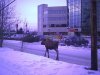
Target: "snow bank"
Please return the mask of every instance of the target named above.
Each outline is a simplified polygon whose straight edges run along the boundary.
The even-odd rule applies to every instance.
[[[0,75],[100,75],[100,72],[96,71],[92,71],[84,69],[84,66],[82,66],[74,64],[67,63],[60,61],[58,61],[51,59],[46,58],[42,56],[38,56],[33,54],[24,53],[24,52],[15,51],[11,49],[11,50],[8,48],[0,48]]]

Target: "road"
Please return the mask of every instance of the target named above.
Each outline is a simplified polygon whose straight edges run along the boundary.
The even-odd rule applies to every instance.
[[[64,52],[60,51],[59,53],[59,57],[60,61],[62,61],[70,63],[82,65],[90,67],[91,65],[91,61],[90,54],[85,55],[81,53],[82,54],[76,53],[74,54],[69,51],[71,50],[67,51],[66,49],[66,52]],[[28,46],[28,44],[24,43],[23,48],[21,48],[21,43],[17,44],[16,43],[12,43],[5,41],[4,40],[3,46],[6,47],[12,48],[12,49],[25,52],[34,54],[42,56],[44,56],[44,52],[45,50],[43,47],[42,49],[40,48],[33,47],[36,46],[34,45],[31,47],[32,46]],[[53,49],[52,51],[51,49],[50,54],[50,58],[51,58],[55,60],[56,56],[56,54]],[[100,53],[98,53],[99,57],[98,55],[98,59],[99,71],[100,69]]]

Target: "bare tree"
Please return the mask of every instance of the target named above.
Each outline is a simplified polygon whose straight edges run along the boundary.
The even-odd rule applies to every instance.
[[[2,47],[3,39],[3,27],[4,23],[3,25],[4,21],[3,23],[4,19],[4,10],[0,10],[0,47]],[[1,0],[0,3],[0,8],[2,9],[4,5],[4,1]]]
[[[8,11],[10,10],[8,10],[10,5],[16,0],[10,1],[12,0],[0,0],[0,47],[2,47],[3,39],[3,35],[5,28],[6,27],[8,27],[5,25],[9,24],[7,22],[9,17],[11,18],[12,17],[8,14],[12,13]],[[9,2],[10,2],[10,3],[9,4]],[[8,16],[8,15],[9,15],[10,16]]]
[[[8,34],[8,36],[11,36],[11,31],[14,30],[15,22],[15,18],[14,7],[7,7],[4,13],[5,13],[4,22],[5,20],[4,25],[4,32]],[[6,12],[6,10],[7,10],[7,11]]]

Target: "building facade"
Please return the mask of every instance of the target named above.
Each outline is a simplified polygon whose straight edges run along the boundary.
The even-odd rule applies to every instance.
[[[91,0],[66,0],[67,2],[68,7],[69,11],[69,27],[74,28],[79,28],[81,33],[83,34],[90,35],[91,34],[91,30],[90,17],[91,11],[90,13],[91,9]],[[100,36],[100,0],[96,0],[97,2],[97,9],[96,7],[97,12],[96,10],[97,14],[96,13],[97,16],[97,31]]]
[[[100,0],[97,0],[97,28],[98,34],[100,37]]]
[[[81,32],[81,0],[67,0],[67,3],[69,15],[69,28],[73,29],[77,29],[77,32]]]
[[[90,10],[91,12],[91,0],[82,0],[81,4],[82,2],[82,7],[81,5],[82,9],[81,7],[82,11],[82,33],[85,34],[91,34],[91,23],[90,22],[91,18],[90,20],[91,16],[90,17],[91,13]],[[96,5],[96,9],[97,21],[97,32],[100,36],[100,0],[95,0],[97,1]]]
[[[91,30],[90,21],[90,17],[91,5],[90,0],[82,0],[81,3],[81,12],[82,10],[81,15],[81,21],[82,19],[81,24],[82,34],[84,34],[89,35],[91,32],[90,28]]]
[[[68,24],[67,20],[68,16],[67,18],[68,15],[67,6],[62,6],[50,7],[49,8],[47,4],[42,4],[38,6],[38,34],[41,35],[52,35],[59,34],[66,35],[68,31],[67,28],[68,28]]]

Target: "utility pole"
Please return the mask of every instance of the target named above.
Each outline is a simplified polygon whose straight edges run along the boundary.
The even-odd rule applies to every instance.
[[[96,10],[97,12],[96,7],[96,0],[91,0],[91,18],[90,16],[91,20],[91,70],[98,70],[98,65],[97,52],[97,19]]]

